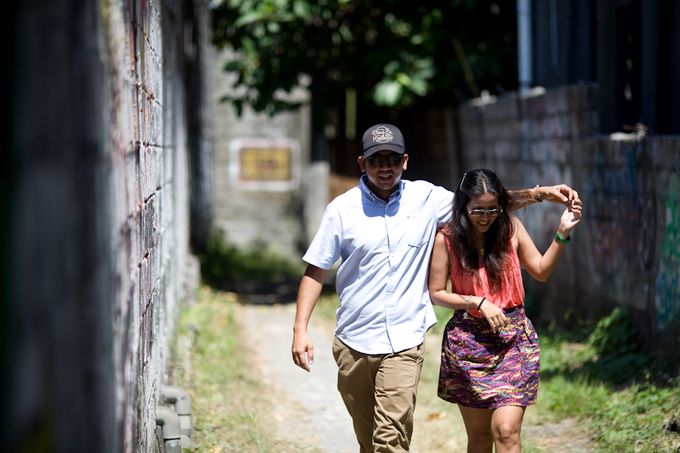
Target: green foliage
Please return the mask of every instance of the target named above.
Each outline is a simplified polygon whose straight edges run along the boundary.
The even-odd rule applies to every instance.
[[[416,2],[361,0],[224,0],[212,9],[213,41],[219,48],[226,47],[236,50],[234,58],[223,69],[236,75],[235,91],[239,94],[224,99],[232,101],[239,112],[247,104],[257,111],[272,114],[297,107],[298,103],[288,95],[298,86],[310,88],[315,109],[319,112],[334,108],[350,88],[359,93],[359,102],[399,109],[407,107],[420,98],[445,99],[450,102],[478,95],[482,88],[493,93],[516,88],[515,12],[514,3],[488,2],[466,0]]]
[[[593,377],[616,384],[624,382],[634,378],[648,365],[649,358],[641,353],[630,314],[618,307],[607,316],[599,320],[592,332],[587,338],[587,344],[595,351],[597,360],[584,364],[584,370]]]
[[[650,373],[649,367],[651,364],[650,357],[642,352],[635,331],[630,314],[620,308],[615,308],[610,314],[589,327],[582,325],[567,333],[558,334],[554,328],[548,330],[548,335],[542,335],[541,342],[543,348],[542,355],[542,373],[547,376],[560,373],[568,373],[573,376],[594,379],[614,385],[632,381],[637,378],[645,378],[645,373]],[[584,336],[582,332],[586,330],[590,333]],[[574,341],[574,338],[579,338],[584,341]]]
[[[593,346],[600,355],[607,356],[631,352],[637,349],[635,335],[630,314],[618,307],[616,307],[609,315],[599,320],[587,340],[589,345]]]
[[[644,452],[671,451],[680,441],[680,437],[663,429],[666,421],[680,418],[680,381],[677,376],[657,382],[651,360],[639,351],[630,315],[621,309],[615,309],[611,314],[597,322],[583,342],[566,341],[569,335],[559,335],[554,332],[541,333],[541,382],[538,405],[540,410],[557,418],[575,416],[587,421],[595,442],[595,451],[635,451]]]
[[[272,250],[262,241],[255,242],[249,248],[243,249],[227,242],[222,233],[213,233],[207,242],[205,251],[199,255],[201,266],[201,274],[204,282],[215,288],[231,290],[246,282],[258,282],[274,284],[298,280],[303,272],[302,264],[298,264]]]

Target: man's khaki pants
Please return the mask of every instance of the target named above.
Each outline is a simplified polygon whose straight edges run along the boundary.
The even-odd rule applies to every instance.
[[[333,352],[338,368],[338,389],[351,416],[361,453],[378,452],[408,452],[413,429],[413,416],[416,400],[416,393],[423,361],[424,348],[423,344],[413,348],[393,354],[371,355],[361,353],[350,348],[336,337],[333,344]]]

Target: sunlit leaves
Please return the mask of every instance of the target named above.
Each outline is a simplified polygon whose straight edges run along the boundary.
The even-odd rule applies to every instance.
[[[413,103],[416,97],[426,95],[428,91],[429,81],[435,74],[435,69],[432,60],[428,58],[415,58],[411,55],[405,53],[400,59],[389,62],[384,68],[385,76],[376,86],[374,90],[373,98],[377,105],[392,107],[399,104],[405,105],[409,105]]]
[[[389,106],[393,106],[402,98],[403,87],[399,82],[388,80],[383,80],[376,85],[374,92],[374,97],[375,101],[378,105]]]
[[[239,92],[242,105],[249,105],[258,111],[275,112],[293,107],[273,95],[281,89],[288,92],[297,87],[300,74],[308,74],[312,101],[316,111],[335,108],[346,89],[356,90],[361,101],[397,109],[411,105],[419,99],[431,98],[456,100],[474,95],[460,65],[468,65],[478,87],[493,92],[512,88],[516,81],[514,41],[515,18],[513,9],[500,3],[469,0],[455,0],[447,2],[406,2],[394,0],[226,0],[212,8],[213,41],[217,46],[231,48],[236,56],[225,69],[237,75],[235,86]],[[462,43],[467,61],[460,61],[453,48],[454,37]]]

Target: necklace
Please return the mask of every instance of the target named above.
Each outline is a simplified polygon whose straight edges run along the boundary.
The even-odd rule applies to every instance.
[[[485,246],[484,238],[483,236],[478,238],[477,239],[475,242],[476,247],[477,246],[480,257],[483,257],[485,253],[484,244]]]

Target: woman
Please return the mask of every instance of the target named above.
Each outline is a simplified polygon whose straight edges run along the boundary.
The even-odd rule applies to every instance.
[[[535,402],[539,377],[539,348],[537,334],[523,307],[524,291],[520,267],[524,267],[530,275],[543,282],[548,279],[581,216],[581,203],[568,203],[560,221],[555,238],[544,255],[540,253],[520,220],[508,213],[509,195],[494,172],[486,169],[468,171],[463,177],[455,194],[453,204],[453,219],[448,227],[437,233],[430,266],[429,289],[433,304],[456,309],[447,324],[443,336],[438,395],[445,400],[459,405],[468,436],[468,452],[491,452],[494,444],[497,452],[521,451],[520,435],[522,419],[527,406]],[[450,280],[451,292],[446,291]]]

